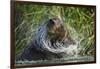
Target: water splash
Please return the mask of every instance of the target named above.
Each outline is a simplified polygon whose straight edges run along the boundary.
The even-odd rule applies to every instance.
[[[78,53],[78,49],[77,48],[79,44],[78,37],[77,35],[71,35],[73,39],[74,39],[76,43],[75,44],[67,45],[58,41],[56,42],[52,45],[49,38],[47,36],[47,32],[46,25],[42,25],[41,27],[40,25],[40,28],[38,32],[36,33],[36,37],[35,38],[38,43],[39,47],[37,47],[38,49],[44,51],[42,50],[47,51],[49,51],[53,53],[63,53],[67,55],[72,55],[77,56]],[[73,33],[76,34],[78,33],[75,31],[76,30],[70,27],[70,30],[73,30]]]

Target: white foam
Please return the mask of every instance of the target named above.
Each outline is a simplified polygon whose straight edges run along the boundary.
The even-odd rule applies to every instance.
[[[40,50],[49,51],[55,53],[63,53],[71,55],[75,54],[76,55],[78,50],[77,49],[78,43],[80,42],[76,41],[76,44],[72,45],[74,44],[70,45],[68,45],[67,47],[67,45],[60,42],[56,42],[52,45],[49,38],[47,38],[47,30],[45,25],[43,25],[43,27],[42,25],[36,35],[36,38],[39,45],[38,49]]]

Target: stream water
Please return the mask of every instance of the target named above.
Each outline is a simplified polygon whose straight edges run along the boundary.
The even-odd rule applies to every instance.
[[[50,60],[46,60],[32,61],[18,61],[17,60],[16,65],[28,65],[32,64],[35,65],[42,64],[46,64],[59,63],[67,63],[80,62],[89,62],[94,61],[94,57],[92,56],[81,56],[77,55],[79,56],[70,57],[59,59]]]

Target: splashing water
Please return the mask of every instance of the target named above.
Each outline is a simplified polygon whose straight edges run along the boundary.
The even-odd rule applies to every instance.
[[[39,45],[39,47],[36,47],[40,50],[49,51],[53,53],[64,53],[68,55],[77,55],[78,52],[77,47],[79,43],[76,38],[76,36],[74,39],[76,43],[77,44],[72,45],[74,44],[68,45],[67,45],[57,41],[52,45],[49,38],[47,36],[47,30],[45,25],[41,26],[40,27],[40,28],[38,32],[36,34],[36,38],[35,38]],[[76,33],[74,29],[74,35]],[[77,38],[78,38],[78,37],[77,36]]]

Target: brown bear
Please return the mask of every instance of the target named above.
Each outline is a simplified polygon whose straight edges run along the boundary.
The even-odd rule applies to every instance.
[[[75,42],[70,36],[68,31],[65,27],[65,25],[61,19],[57,17],[50,19],[45,23],[42,25],[41,25],[34,38],[33,39],[32,43],[31,43],[23,50],[21,54],[16,57],[17,62],[19,60],[25,61],[23,60],[30,60],[28,61],[35,60],[50,60],[56,58],[58,59],[63,57],[64,56],[68,54],[67,51],[67,47],[72,44],[75,44]]]

